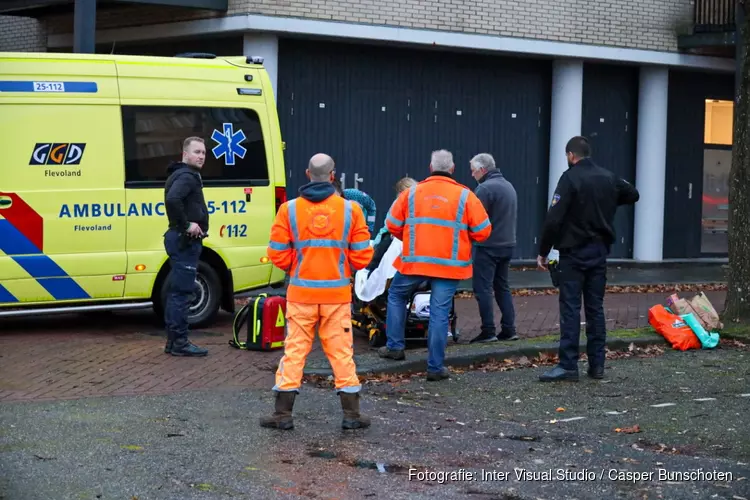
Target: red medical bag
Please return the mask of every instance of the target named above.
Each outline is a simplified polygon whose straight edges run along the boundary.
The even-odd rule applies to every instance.
[[[233,323],[233,339],[228,342],[231,346],[245,350],[269,351],[283,348],[286,334],[286,298],[279,296],[269,296],[264,293],[250,299],[236,314]],[[247,341],[242,343],[239,339],[240,331],[247,322]]]

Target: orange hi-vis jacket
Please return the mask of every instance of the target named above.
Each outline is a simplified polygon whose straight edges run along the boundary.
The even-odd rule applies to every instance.
[[[286,297],[288,301],[309,304],[336,304],[349,303],[352,299],[350,281],[352,275],[351,267],[357,270],[364,268],[370,263],[374,252],[370,244],[370,234],[361,208],[355,203],[334,194],[333,188],[329,183],[331,195],[317,202],[306,199],[303,190],[309,186],[317,188],[318,194],[328,192],[328,188],[320,183],[311,183],[302,188],[303,195],[281,205],[271,230],[268,255],[274,265],[291,275]]]
[[[452,279],[466,279],[472,277],[472,241],[481,242],[489,237],[492,229],[488,214],[475,194],[446,174],[434,173],[430,177],[401,193],[392,206],[386,219],[387,228],[394,237],[403,241],[402,255],[395,260],[394,267],[403,274]]]

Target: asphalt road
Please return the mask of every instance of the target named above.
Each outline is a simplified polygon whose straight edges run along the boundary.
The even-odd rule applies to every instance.
[[[750,499],[750,435],[747,431],[747,414],[750,407],[750,351],[740,347],[686,353],[667,351],[663,356],[610,361],[605,381],[592,381],[584,376],[579,383],[541,384],[535,379],[543,368],[521,368],[510,371],[466,372],[440,383],[428,383],[420,376],[399,385],[387,382],[367,383],[362,407],[375,421],[370,429],[344,433],[340,428],[340,407],[333,391],[308,383],[297,400],[295,430],[287,433],[258,428],[257,418],[271,409],[270,391],[204,391],[159,396],[115,397],[56,402],[8,403],[0,405],[0,498],[5,500],[68,499],[331,499],[551,499],[654,498]],[[673,476],[700,469],[717,477],[691,480]],[[624,433],[637,425],[640,433]]]

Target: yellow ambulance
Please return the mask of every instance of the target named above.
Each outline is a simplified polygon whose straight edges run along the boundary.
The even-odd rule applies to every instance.
[[[210,54],[186,54],[171,58],[114,55],[0,52],[0,317],[98,310],[152,308],[162,317],[169,266],[162,238],[168,226],[163,199],[168,164],[181,159],[183,139],[195,135],[205,139],[207,158],[201,173],[211,222],[200,262],[189,320],[192,326],[208,326],[221,308],[234,312],[234,293],[283,284],[284,273],[272,265],[266,255],[269,233],[277,209],[286,199],[283,146],[271,83],[259,57],[216,57]]]

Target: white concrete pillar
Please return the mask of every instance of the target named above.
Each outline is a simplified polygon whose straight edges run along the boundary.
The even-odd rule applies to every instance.
[[[565,147],[568,141],[573,137],[581,134],[583,87],[583,60],[561,60],[553,61],[551,104],[548,200],[549,205],[560,177],[568,167],[565,152]]]
[[[264,66],[268,73],[273,88],[274,98],[277,98],[278,66],[278,38],[275,34],[259,33],[252,32],[244,34],[243,51],[243,56],[260,56],[264,58]]]
[[[633,259],[641,261],[663,261],[664,216],[668,101],[668,67],[645,67],[640,68],[636,165],[636,187],[640,194],[640,200],[636,203],[634,213],[634,240]]]

